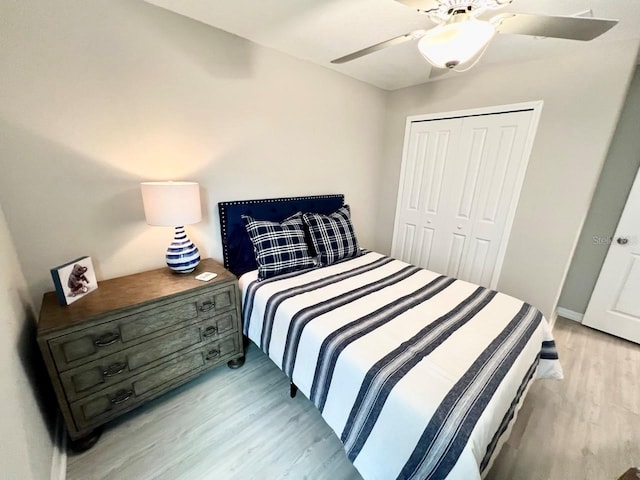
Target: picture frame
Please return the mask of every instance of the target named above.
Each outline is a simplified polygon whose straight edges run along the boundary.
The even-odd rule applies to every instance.
[[[51,269],[51,274],[59,303],[63,306],[67,306],[85,296],[98,288],[91,257],[87,256],[83,256],[59,266]]]

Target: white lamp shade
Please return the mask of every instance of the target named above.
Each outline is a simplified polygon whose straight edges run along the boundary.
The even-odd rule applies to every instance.
[[[199,184],[195,182],[141,182],[141,189],[146,220],[148,224],[156,226],[182,226],[199,222],[201,218],[201,209]]]
[[[450,68],[467,63],[482,51],[495,34],[495,27],[489,22],[469,17],[463,21],[449,23],[438,26],[428,31],[419,41],[418,48],[424,58],[437,68]]]

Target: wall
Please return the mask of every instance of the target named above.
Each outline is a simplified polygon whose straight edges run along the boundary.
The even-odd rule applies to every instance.
[[[48,269],[82,255],[92,256],[99,280],[164,265],[164,253],[173,235],[169,229],[145,225],[138,183],[144,180],[191,180],[201,182],[205,219],[186,229],[205,255],[221,259],[216,202],[224,200],[344,192],[354,214],[355,227],[362,245],[374,248],[375,202],[384,126],[385,92],[322,67],[301,61],[143,2],[122,0],[42,1],[0,3],[0,129],[3,139],[0,145],[0,196],[36,309],[44,291],[53,289]]]
[[[10,236],[4,213],[0,207],[0,405],[0,477],[7,479],[42,480],[50,477],[53,448],[52,437],[47,426],[50,422],[51,412],[44,413],[39,405],[51,404],[52,398],[44,398],[42,385],[46,385],[46,379],[41,378],[40,358],[35,342],[35,323],[29,302],[26,282],[17,260],[15,247]]]
[[[585,311],[608,250],[608,242],[613,236],[640,164],[640,68],[636,68],[635,74],[607,156],[567,277],[558,305],[582,315]]]
[[[377,244],[386,251],[390,250],[406,117],[415,114],[433,113],[538,100],[544,100],[544,106],[508,246],[498,288],[535,305],[549,318],[554,313],[569,263],[591,199],[627,89],[638,48],[638,39],[630,39],[611,44],[601,42],[574,51],[572,55],[503,66],[496,65],[444,80],[391,92],[388,105],[386,147],[380,190],[380,220],[377,224]]]

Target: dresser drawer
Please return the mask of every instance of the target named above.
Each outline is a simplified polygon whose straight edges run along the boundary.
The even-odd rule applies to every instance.
[[[142,403],[147,399],[170,389],[206,369],[211,368],[226,361],[242,352],[238,340],[238,335],[233,334],[223,338],[209,343],[188,353],[150,369],[81,400],[71,403],[71,410],[76,426],[80,430],[87,429],[105,422]]]
[[[198,295],[188,297],[175,302],[165,304],[136,313],[118,318],[93,327],[49,340],[48,344],[57,367],[58,371],[64,371],[122,350],[145,341],[145,337],[161,334],[164,329],[168,331],[183,327],[185,323],[191,323],[206,319],[222,312],[235,309],[236,301],[234,285],[227,286]]]
[[[149,367],[155,362],[169,356],[174,355],[185,349],[214,340],[237,330],[238,321],[236,310],[220,314],[213,318],[181,329],[91,362],[61,373],[60,377],[68,401],[73,401],[91,394],[109,386],[122,381]]]

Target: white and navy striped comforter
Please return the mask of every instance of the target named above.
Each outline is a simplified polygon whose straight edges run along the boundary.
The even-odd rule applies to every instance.
[[[410,265],[370,251],[357,258],[328,267],[289,274],[257,283],[257,272],[249,272],[242,277],[244,332],[283,370],[318,409],[344,445],[347,455],[365,479],[480,479],[507,435],[529,382],[536,376],[562,378],[555,346],[545,319],[535,308],[515,298]]]

